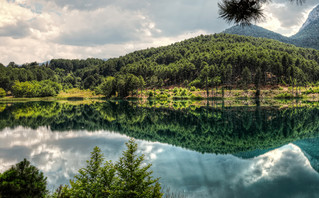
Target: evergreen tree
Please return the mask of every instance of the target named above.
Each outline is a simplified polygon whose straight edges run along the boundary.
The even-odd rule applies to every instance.
[[[208,86],[209,84],[208,79],[209,71],[209,67],[207,63],[205,62],[201,63],[203,64],[203,69],[201,71],[200,77],[202,85],[203,84],[205,84],[206,93],[206,97],[210,96],[209,95]]]
[[[102,94],[108,98],[109,97],[113,95],[114,93],[115,95],[115,78],[110,76],[108,77],[107,77],[105,81],[101,84],[101,90]]]
[[[266,3],[271,1],[269,0],[222,0],[222,2],[218,4],[220,17],[224,19],[228,22],[233,22],[237,24],[244,25],[249,25],[254,21],[258,21],[264,18],[264,16],[262,6]],[[301,4],[305,2],[305,0],[288,0],[288,1],[293,2],[295,1],[297,4]]]
[[[256,71],[255,80],[256,93],[255,97],[258,98],[259,98],[260,94],[260,82],[262,77],[262,73],[260,67],[258,67]]]
[[[248,67],[245,67],[242,72],[242,82],[244,86],[245,89],[247,89],[247,86],[250,84],[251,80],[251,73]]]
[[[107,162],[102,166],[104,159],[103,155],[99,147],[95,147],[91,153],[91,159],[87,161],[87,167],[79,170],[79,174],[75,175],[75,180],[70,180],[70,187],[66,186],[63,190],[60,196],[71,197],[87,198],[88,197],[108,197],[113,187],[115,179],[115,168],[111,162]]]
[[[45,196],[47,192],[46,185],[47,184],[46,179],[48,179],[42,175],[44,174],[34,166],[32,166],[28,160],[24,159],[24,160],[20,162],[6,171],[2,174],[0,174],[0,197],[6,198],[7,197],[17,197],[38,198],[46,197]]]
[[[121,157],[119,161],[116,165],[116,168],[118,172],[119,178],[119,184],[115,193],[115,197],[137,198],[154,197],[161,197],[162,195],[160,191],[160,186],[158,182],[159,178],[155,179],[151,176],[152,172],[150,170],[151,164],[143,166],[144,160],[144,155],[137,156],[136,151],[137,153],[137,143],[135,143],[134,139],[130,139],[127,144],[126,142],[127,150],[123,152],[123,157]]]
[[[220,17],[224,19],[228,22],[232,22],[233,21],[237,24],[246,25],[250,25],[251,21],[257,21],[263,18],[262,7],[262,2],[267,1],[269,0],[222,0],[222,2],[218,4]]]
[[[162,196],[160,184],[158,182],[159,178],[155,179],[151,176],[152,171],[149,171],[151,164],[143,166],[144,160],[144,155],[138,156],[136,155],[137,145],[133,139],[130,139],[127,144],[126,142],[127,150],[123,152],[123,157],[120,158],[119,162],[114,165],[111,161],[106,161],[103,166],[104,158],[99,147],[95,147],[91,155],[91,159],[87,161],[87,167],[79,170],[79,172],[75,177],[75,179],[70,181],[70,186],[67,185],[63,187],[58,188],[53,197],[60,197],[98,198],[114,197],[115,198],[142,198],[146,197],[155,198]]]

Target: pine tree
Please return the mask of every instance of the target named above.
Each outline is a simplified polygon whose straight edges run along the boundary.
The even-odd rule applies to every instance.
[[[152,172],[150,170],[151,164],[143,166],[144,160],[144,155],[139,156],[136,154],[137,148],[137,143],[135,143],[134,139],[130,139],[127,144],[126,142],[127,150],[123,152],[123,157],[121,157],[116,165],[116,169],[118,173],[119,179],[119,184],[114,194],[114,197],[118,197],[135,198],[139,197],[143,198],[148,197],[160,197],[163,195],[160,191],[160,186],[158,182],[159,178],[155,179],[151,176]]]
[[[270,0],[223,0],[218,4],[219,10],[219,16],[228,22],[233,22],[236,24],[245,25],[249,25],[254,21],[259,21],[263,19],[264,17],[262,6],[266,3],[270,2]],[[291,2],[296,2],[297,4],[301,4],[305,2],[305,0],[287,0]]]
[[[250,84],[251,80],[251,73],[248,67],[245,67],[242,72],[242,81],[244,86],[244,90],[245,89],[249,88],[247,86]]]
[[[91,159],[87,160],[87,164],[86,168],[79,169],[79,174],[75,175],[75,180],[70,180],[70,187],[68,186],[64,187],[61,194],[56,197],[84,197],[82,198],[91,197],[108,197],[113,187],[115,180],[115,170],[114,166],[111,162],[107,162],[102,166],[104,159],[103,155],[99,147],[95,147],[91,153]]]
[[[28,160],[24,159],[24,160],[20,162],[6,171],[2,174],[0,174],[0,197],[29,197],[40,198],[45,196],[47,192],[46,185],[47,184],[46,180],[47,178],[43,176],[43,173],[38,170],[35,166],[31,165]]]
[[[262,77],[262,73],[260,67],[258,67],[256,71],[255,80],[256,93],[255,97],[258,98],[259,98],[260,94],[260,82]]]
[[[123,152],[123,156],[115,165],[110,161],[106,161],[103,166],[104,157],[99,147],[95,147],[91,155],[91,159],[87,161],[87,167],[79,170],[79,172],[75,177],[75,179],[70,181],[70,186],[59,187],[53,197],[64,198],[74,197],[85,198],[91,197],[98,198],[105,198],[109,197],[122,198],[139,198],[137,197],[153,198],[162,197],[161,188],[158,182],[159,178],[153,179],[151,175],[153,171],[149,171],[151,164],[143,166],[144,160],[144,155],[138,156],[136,155],[137,145],[133,139],[130,139],[126,145],[128,149]]]

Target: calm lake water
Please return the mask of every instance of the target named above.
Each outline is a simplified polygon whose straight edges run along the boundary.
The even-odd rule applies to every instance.
[[[153,176],[161,177],[160,183],[171,191],[189,197],[319,197],[319,105],[315,103],[308,103],[306,107],[302,105],[288,106],[229,106],[217,105],[197,106],[182,102],[176,102],[169,105],[163,103],[158,105],[153,103],[139,104],[132,102],[109,102],[86,104],[47,102],[30,102],[26,103],[0,103],[0,173],[14,164],[26,158],[39,168],[48,178],[49,189],[53,190],[61,184],[67,184],[70,178],[77,173],[78,169],[84,167],[94,147],[99,145],[107,160],[116,161],[125,148],[125,144],[131,136],[136,138],[139,146],[139,153],[145,154],[146,161],[152,163]]]

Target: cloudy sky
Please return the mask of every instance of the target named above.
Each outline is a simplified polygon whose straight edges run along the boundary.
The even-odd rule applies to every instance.
[[[67,58],[72,59],[76,58],[85,59],[89,57],[104,58],[116,57],[140,49],[165,45],[202,34],[218,33],[231,26],[218,18],[217,0],[98,0],[0,0],[0,62],[6,65],[12,61],[18,64],[35,61],[42,62],[55,58]],[[275,0],[264,6],[266,20],[258,25],[285,35],[291,35],[296,33],[306,19],[309,12],[318,4],[318,0],[306,0],[305,4],[301,6],[289,3],[288,0]]]

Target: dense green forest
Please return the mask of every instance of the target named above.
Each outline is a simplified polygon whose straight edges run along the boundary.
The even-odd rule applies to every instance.
[[[168,86],[193,86],[201,88],[216,87],[230,88],[235,86],[243,88],[254,84],[257,90],[259,86],[281,84],[294,86],[299,85],[315,84],[319,79],[319,51],[312,49],[299,48],[292,45],[282,43],[273,40],[226,34],[221,34],[200,36],[167,46],[136,51],[122,57],[105,60],[91,58],[84,60],[76,60],[54,59],[43,64],[34,63],[27,63],[19,66],[12,62],[6,67],[0,64],[0,87],[7,91],[12,91],[15,82],[36,81],[48,80],[61,84],[64,89],[75,87],[83,89],[91,89],[106,95],[113,95],[117,93],[119,97],[125,97],[130,94],[134,94],[136,89],[153,88]]]
[[[72,130],[86,130],[90,131],[107,130],[116,132],[130,136],[139,139],[162,142],[201,152],[218,153],[235,153],[259,149],[265,149],[277,147],[296,140],[318,136],[319,132],[319,109],[316,105],[312,107],[291,107],[282,109],[278,107],[216,107],[191,107],[183,109],[160,108],[154,107],[150,104],[143,107],[135,103],[123,102],[109,102],[97,103],[90,105],[79,105],[75,106],[67,103],[47,102],[41,102],[17,103],[0,108],[0,129],[7,127],[15,127],[19,126],[30,127],[35,129],[41,126],[49,126],[52,131],[60,132]],[[175,105],[179,105],[177,101]]]

